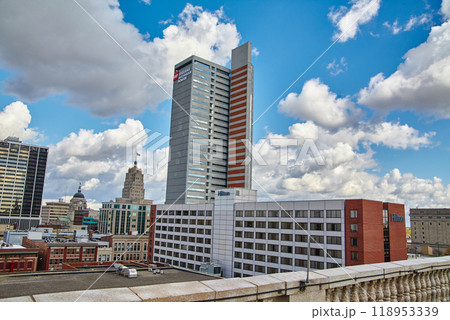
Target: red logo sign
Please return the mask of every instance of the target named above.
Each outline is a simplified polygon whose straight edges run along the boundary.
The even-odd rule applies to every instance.
[[[173,81],[174,81],[178,80],[179,76],[179,71],[176,71],[174,74],[174,76]]]

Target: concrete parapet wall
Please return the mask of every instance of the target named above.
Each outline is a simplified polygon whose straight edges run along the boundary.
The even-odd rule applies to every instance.
[[[450,257],[437,257],[439,258],[418,259],[313,271],[310,274],[308,283],[306,283],[307,272],[294,272],[265,275],[243,278],[237,278],[164,284],[124,288],[102,289],[83,291],[62,292],[4,299],[0,301],[33,301],[40,302],[44,301],[53,302],[87,301],[91,302],[124,301],[146,302],[169,301],[173,302],[184,301],[304,301],[313,302],[320,301],[325,302],[392,301],[418,302],[435,301],[450,301]]]

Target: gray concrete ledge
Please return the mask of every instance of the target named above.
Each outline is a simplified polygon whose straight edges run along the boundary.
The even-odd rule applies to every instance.
[[[289,272],[243,278],[236,278],[185,282],[116,288],[110,289],[100,289],[85,291],[62,292],[0,299],[0,302],[72,302],[76,301],[91,302],[113,302],[168,301],[172,302],[181,301],[325,301],[325,292],[329,289],[351,285],[363,282],[390,278],[400,276],[414,272],[425,272],[433,270],[445,269],[450,270],[450,256],[433,258],[409,260],[347,267],[324,270],[317,270],[310,272],[309,279],[306,288],[302,287],[307,277],[306,272]]]

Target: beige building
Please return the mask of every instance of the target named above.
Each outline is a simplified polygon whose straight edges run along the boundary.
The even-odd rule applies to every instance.
[[[148,253],[148,236],[142,235],[113,235],[112,238],[111,247],[113,256],[112,257],[112,261],[147,261]]]
[[[111,247],[98,247],[97,256],[97,261],[100,262],[107,262],[114,261],[113,258],[113,248]]]
[[[129,168],[125,178],[124,187],[122,191],[122,198],[133,200],[143,200],[145,197],[144,181],[144,177],[141,169],[137,168],[137,163],[135,160],[133,168]]]
[[[41,215],[41,224],[60,224],[60,222],[59,218],[67,217],[69,210],[70,204],[65,202],[61,199],[60,198],[59,202],[47,202],[46,205],[42,206]]]
[[[441,255],[447,247],[450,247],[450,208],[435,208],[431,209],[419,208],[414,209],[410,209],[411,233],[412,247],[418,247],[425,245],[432,247],[436,253],[438,249]]]

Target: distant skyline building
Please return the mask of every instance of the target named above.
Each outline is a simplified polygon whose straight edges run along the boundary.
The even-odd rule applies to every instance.
[[[429,246],[442,254],[450,245],[450,208],[415,208],[410,210],[411,235],[412,246],[417,248],[423,245]]]
[[[75,221],[75,217],[76,213],[80,213],[81,212],[85,213],[89,213],[89,210],[87,204],[87,200],[86,200],[84,195],[81,191],[81,183],[78,188],[78,191],[75,193],[70,201],[69,205],[68,216],[72,223]]]
[[[166,204],[178,203],[176,204],[214,203],[215,190],[234,187],[251,188],[251,163],[250,146],[245,141],[252,142],[253,101],[253,67],[251,63],[251,44],[248,42],[232,50],[230,69],[196,56],[192,56],[175,65],[170,136],[170,159],[168,165],[166,196]]]
[[[135,161],[133,167],[129,168],[125,178],[124,187],[122,190],[122,198],[126,199],[135,200],[142,200],[145,198],[144,177],[142,170],[137,167],[137,161]]]
[[[48,147],[36,146],[23,143],[17,138],[10,137],[0,142],[0,224],[17,224],[17,229],[26,230],[38,225],[40,221],[41,208],[48,152]]]
[[[117,198],[108,202],[102,202],[102,206],[99,215],[99,232],[117,235],[128,235],[132,233],[139,234],[153,234],[154,228],[153,224],[155,220],[154,215],[155,210],[152,205],[153,201],[144,199],[144,176],[141,169],[137,167],[137,162],[134,162],[134,167],[130,168],[126,175],[122,194],[122,198]]]
[[[59,217],[60,218],[66,218],[68,214],[70,205],[69,203],[65,202],[61,199],[57,202],[47,202],[46,204],[42,206],[41,215],[41,224],[53,224],[55,225],[60,223]]]

